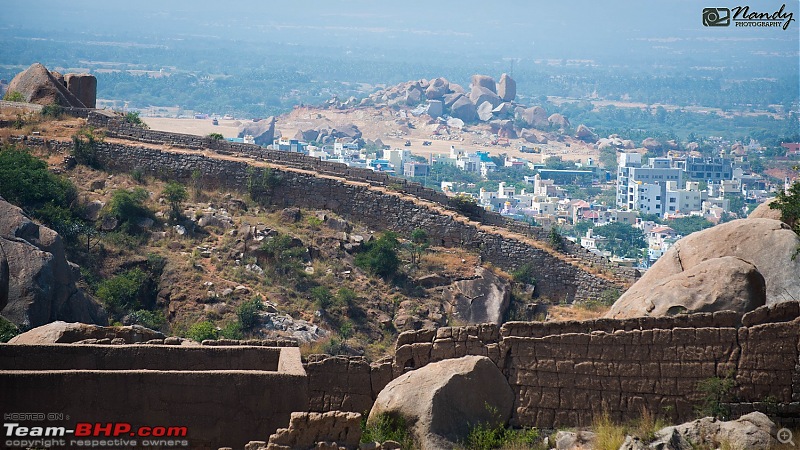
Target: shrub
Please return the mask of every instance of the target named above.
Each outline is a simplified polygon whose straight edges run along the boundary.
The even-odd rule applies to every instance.
[[[236,311],[238,319],[238,323],[242,331],[248,331],[254,328],[258,321],[258,311],[263,310],[263,304],[260,296],[255,296],[254,298],[241,304]]]
[[[414,448],[412,438],[405,420],[401,417],[394,417],[384,413],[380,415],[374,420],[372,424],[367,425],[366,417],[362,417],[362,434],[361,443],[382,442],[390,440],[395,441],[401,444],[402,449],[407,450]]]
[[[317,286],[310,289],[309,293],[311,297],[315,303],[316,307],[320,310],[325,311],[331,306],[332,302],[332,297],[330,291],[327,287],[323,286]]]
[[[45,162],[33,156],[25,150],[11,145],[5,145],[0,148],[0,195],[6,200],[27,209],[35,210],[47,204],[62,208],[69,208],[77,197],[77,190],[71,182],[54,174],[49,171]]]
[[[192,325],[187,332],[186,337],[195,341],[200,342],[204,340],[214,340],[219,338],[219,332],[211,321],[201,321]]]
[[[170,219],[175,221],[181,218],[181,204],[188,199],[188,194],[186,189],[182,184],[172,181],[167,184],[162,193],[162,197],[170,204]]]
[[[21,92],[15,91],[9,91],[4,94],[3,100],[13,102],[26,102],[26,98],[25,97]]]
[[[278,234],[265,240],[259,249],[266,254],[267,259],[271,262],[276,273],[283,275],[298,275],[302,270],[301,262],[306,253],[306,249],[297,243],[291,236],[284,234]]]
[[[735,383],[731,373],[722,378],[718,377],[713,377],[700,381],[697,385],[697,389],[703,393],[701,404],[696,407],[696,411],[701,417],[708,416],[716,418],[726,418],[729,414],[729,410],[724,404],[732,400],[732,393]]]
[[[123,118],[124,122],[144,129],[149,129],[149,126],[145,123],[143,121],[140,116],[139,112],[128,112]]]
[[[133,323],[155,330],[161,330],[167,322],[163,312],[159,311],[137,310],[130,314],[130,318]]]
[[[400,261],[397,254],[397,249],[399,245],[396,234],[392,232],[385,232],[381,237],[365,245],[365,251],[356,255],[355,262],[357,266],[376,275],[388,278],[395,275],[400,265]]]
[[[232,339],[236,340],[244,338],[244,332],[242,328],[241,323],[237,321],[233,321],[226,324],[219,332],[219,336],[228,339]]]
[[[448,205],[457,211],[474,220],[479,219],[482,215],[482,209],[474,198],[465,194],[460,194],[448,199]]]
[[[72,136],[73,146],[71,153],[77,163],[85,165],[97,169],[102,168],[97,157],[97,153],[96,148],[103,140],[101,135],[95,133],[93,128],[79,130],[79,132]]]
[[[247,183],[248,193],[253,200],[257,200],[263,196],[270,196],[272,193],[274,188],[280,184],[281,180],[280,176],[271,168],[264,168],[259,170],[251,166],[247,170]]]
[[[411,236],[410,250],[411,256],[411,262],[414,266],[420,263],[422,256],[429,246],[429,239],[426,231],[419,228],[417,228],[412,231]]]
[[[795,181],[790,188],[788,192],[780,191],[778,192],[775,200],[770,204],[770,208],[779,210],[781,213],[781,220],[791,225],[796,233],[800,233],[800,181]]]
[[[143,203],[149,196],[148,192],[142,188],[138,187],[131,190],[122,189],[114,191],[111,199],[106,206],[105,217],[115,217],[124,231],[131,233],[138,231],[138,227],[137,222],[142,218],[152,217],[152,212]]]
[[[612,422],[607,412],[604,412],[592,422],[592,428],[595,433],[595,439],[594,448],[600,450],[616,450],[621,447],[625,439],[625,427]]]
[[[534,275],[535,271],[535,265],[529,262],[524,264],[517,269],[511,273],[513,280],[516,282],[528,285],[535,285],[537,281]]]
[[[0,316],[0,343],[4,343],[7,342],[20,333],[20,331],[17,326],[13,323],[4,318],[5,317]]]
[[[225,138],[224,137],[222,134],[218,133],[214,132],[216,133],[210,133],[207,137],[213,141],[221,141]]]
[[[356,292],[351,289],[345,287],[341,287],[337,292],[335,296],[335,302],[338,306],[347,307],[351,306],[357,298]]]
[[[59,105],[55,104],[45,105],[40,112],[41,116],[47,118],[52,118],[56,119],[62,116],[64,112],[64,108]]]
[[[344,320],[341,324],[339,328],[339,333],[341,337],[345,340],[349,338],[353,335],[354,331],[353,323],[348,320]]]
[[[548,236],[548,241],[550,245],[554,250],[559,251],[563,250],[563,238],[559,231],[557,227],[551,227]]]
[[[131,310],[146,309],[142,298],[146,296],[146,290],[149,283],[149,277],[141,268],[135,268],[101,282],[98,286],[96,294],[103,302],[107,306],[111,313],[118,317]]]

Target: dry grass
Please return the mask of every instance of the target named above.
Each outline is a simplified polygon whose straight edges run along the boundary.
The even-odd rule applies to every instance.
[[[601,318],[609,308],[594,310],[587,309],[572,305],[559,305],[548,307],[548,321],[556,321],[554,322],[572,320],[589,320],[599,318]]]

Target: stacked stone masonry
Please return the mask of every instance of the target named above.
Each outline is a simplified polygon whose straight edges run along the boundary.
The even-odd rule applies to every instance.
[[[345,164],[325,161],[297,153],[269,150],[256,145],[231,142],[193,135],[156,131],[140,128],[124,122],[118,116],[102,111],[92,111],[88,113],[84,110],[70,113],[88,118],[90,125],[105,128],[108,136],[148,143],[195,150],[208,149],[224,154],[240,156],[282,165],[316,171],[321,174],[341,177],[349,180],[364,182],[380,186],[391,186],[399,192],[411,195],[442,205],[448,205],[448,197],[444,194],[416,183],[367,169],[349,167]],[[563,240],[563,252],[600,268],[610,269],[621,276],[633,281],[640,276],[638,270],[620,266],[572,242]],[[480,221],[488,225],[499,226],[541,241],[548,240],[549,231],[504,217],[498,213],[482,211]]]
[[[340,177],[320,176],[318,171],[312,172],[272,169],[279,182],[266,195],[266,199],[281,207],[296,206],[314,209],[330,209],[348,219],[357,221],[379,229],[388,229],[404,233],[417,228],[425,229],[436,245],[479,251],[483,260],[509,271],[529,262],[540,271],[536,274],[537,289],[541,295],[556,301],[570,302],[599,298],[605,291],[624,288],[619,285],[519,240],[482,229],[473,222],[463,222],[434,208],[421,204],[416,198],[370,188],[362,183],[344,182]],[[195,170],[202,174],[202,183],[206,189],[226,189],[247,192],[250,180],[259,180],[266,170],[252,166],[245,161],[214,158],[195,153],[177,153],[145,147],[103,142],[95,145],[96,158],[107,169],[123,171],[137,170],[155,176],[189,182]],[[46,141],[37,137],[27,137],[26,145],[43,146],[60,152],[70,152],[72,142]],[[285,158],[293,158],[301,155],[285,152],[274,152]]]

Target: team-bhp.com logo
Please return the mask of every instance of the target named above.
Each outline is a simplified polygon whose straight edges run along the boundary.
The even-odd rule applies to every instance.
[[[738,6],[730,9],[721,7],[708,8],[704,8],[702,14],[703,25],[707,27],[727,27],[733,22],[736,27],[779,27],[785,30],[789,27],[790,23],[794,21],[793,12],[786,12],[786,4],[783,4],[778,10],[771,12],[767,12],[751,11],[749,6]]]

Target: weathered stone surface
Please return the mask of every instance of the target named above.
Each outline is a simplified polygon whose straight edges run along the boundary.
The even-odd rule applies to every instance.
[[[4,250],[3,249],[4,238],[0,237],[0,312],[7,305],[9,296],[9,291],[10,277],[8,260]]]
[[[476,121],[477,117],[477,110],[475,104],[467,98],[463,96],[461,96],[454,102],[450,108],[450,112],[451,116],[462,120],[467,123]]]
[[[653,151],[657,151],[661,149],[663,145],[662,144],[662,143],[653,138],[647,138],[642,141],[642,147],[646,148],[648,150]]]
[[[11,339],[8,343],[15,344],[36,345],[58,343],[73,343],[89,339],[122,339],[124,343],[131,343],[145,342],[157,339],[166,339],[162,333],[137,325],[129,326],[109,327],[80,323],[69,323],[61,321],[56,321],[27,331]]]
[[[679,425],[664,428],[656,432],[656,440],[648,446],[653,449],[674,449],[679,450],[710,446],[715,448],[725,443],[733,448],[764,450],[774,447],[777,443],[776,437],[777,427],[764,413],[754,412],[731,421],[721,421],[708,417]]]
[[[426,89],[425,94],[428,99],[442,99],[449,91],[449,82],[444,78],[435,78]]]
[[[452,288],[444,291],[444,298],[458,318],[468,323],[491,323],[500,324],[508,307],[510,298],[510,284],[487,269],[480,267],[475,270],[478,278],[453,282]]]
[[[736,257],[722,257],[700,262],[699,264],[679,273],[651,279],[648,283],[635,283],[612,308],[614,318],[638,317],[647,316],[661,317],[685,313],[710,312],[728,310],[743,313],[750,311],[764,304],[766,300],[766,295],[764,278],[753,265]]]
[[[441,100],[429,100],[428,105],[426,110],[427,114],[433,118],[439,118],[443,113],[444,109],[443,104]]]
[[[559,113],[555,113],[548,117],[548,122],[552,125],[559,127],[561,129],[565,129],[569,127],[570,123],[568,119]]]
[[[775,200],[775,198],[771,198],[761,204],[752,211],[746,218],[752,219],[761,218],[766,218],[775,220],[782,221],[782,215],[780,210],[771,208],[770,206]],[[794,223],[786,223],[791,227]]]
[[[471,80],[471,84],[473,91],[475,87],[482,87],[487,89],[496,94],[497,92],[495,80],[491,76],[477,74],[472,76]]]
[[[487,357],[467,356],[434,363],[402,375],[391,382],[381,391],[369,415],[368,423],[374,423],[382,413],[404,418],[420,448],[424,450],[447,448],[453,448],[456,442],[462,441],[468,436],[470,424],[506,422],[511,413],[514,396],[505,378],[496,366]]]
[[[96,108],[97,79],[94,75],[83,73],[79,74],[75,73],[69,73],[64,76],[64,82],[69,92],[73,94],[86,108]]]
[[[480,104],[477,109],[477,113],[480,120],[485,122],[491,120],[493,116],[492,112],[494,108],[490,102],[487,101]]]
[[[351,412],[331,411],[326,413],[304,412],[292,412],[289,427],[279,429],[269,437],[266,449],[286,448],[301,450],[324,448],[344,449],[353,450],[358,449],[362,432],[360,426],[361,414]]]
[[[72,265],[67,261],[63,243],[60,236],[54,231],[31,221],[20,209],[0,198],[0,233],[9,268],[9,302],[3,310],[3,316],[23,328],[35,327],[57,320],[103,324],[107,324],[107,315],[100,305],[87,296],[74,285],[78,277]]]
[[[275,125],[276,121],[275,117],[271,116],[266,119],[261,120],[257,122],[250,122],[243,125],[239,130],[238,137],[242,138],[249,135],[253,136],[257,145],[271,145],[275,137]]]
[[[473,86],[472,91],[471,89],[469,100],[476,105],[479,105],[485,102],[490,102],[493,108],[497,106],[502,103],[502,99],[493,91],[485,87],[481,86]]]
[[[26,102],[43,105],[56,104],[66,107],[75,107],[82,108],[86,106],[74,95],[67,88],[67,87],[40,63],[34,63],[29,68],[15,76],[10,83],[7,90],[9,92],[18,92],[22,94]]]
[[[576,136],[577,138],[586,142],[595,142],[597,139],[597,135],[593,132],[587,127],[581,123],[576,130]]]
[[[501,76],[501,77],[497,86],[498,89],[497,92],[504,102],[510,102],[514,100],[516,96],[516,82],[508,74],[504,73]]]
[[[556,450],[581,450],[593,448],[596,437],[595,433],[588,431],[570,432],[572,431],[558,431],[555,436]]]

